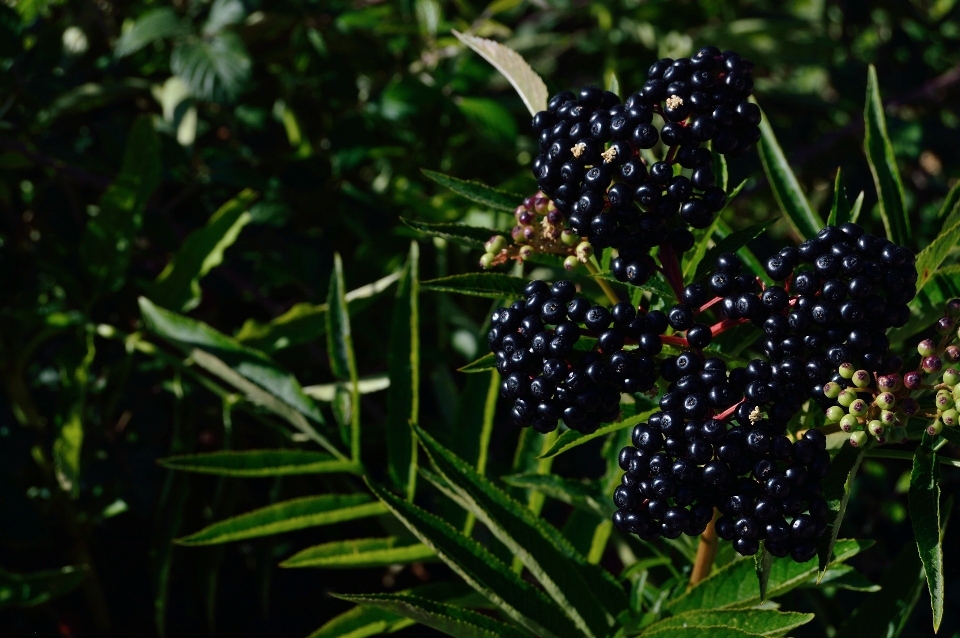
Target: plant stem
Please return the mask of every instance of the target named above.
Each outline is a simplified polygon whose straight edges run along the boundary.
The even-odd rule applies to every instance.
[[[717,513],[714,509],[714,516],[703,533],[700,538],[694,563],[691,573],[688,585],[688,590],[710,575],[715,558],[717,549],[718,541],[715,528],[715,521],[717,517]]]
[[[896,450],[888,450],[872,448],[865,452],[865,456],[869,458],[883,458],[907,460],[911,460],[915,457],[913,452]],[[952,458],[946,458],[937,454],[937,459],[941,464],[956,467],[960,467],[960,461]]]
[[[684,286],[682,272],[675,252],[672,245],[666,243],[659,246],[658,257],[661,264],[661,271],[667,281],[670,285],[678,301],[682,303]]]
[[[612,304],[616,304],[620,302],[620,300],[616,293],[610,286],[608,282],[602,278],[598,277],[593,277]],[[598,266],[595,262],[595,258],[591,258],[584,263],[593,276],[599,274],[600,270]]]

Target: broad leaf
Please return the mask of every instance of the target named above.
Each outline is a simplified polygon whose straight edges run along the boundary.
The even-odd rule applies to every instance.
[[[342,261],[339,253],[335,253],[327,300],[328,311],[326,315],[328,360],[334,377],[349,384],[342,395],[349,403],[348,409],[349,435],[347,439],[350,443],[351,457],[355,462],[360,460],[360,423],[359,412],[360,408],[357,366],[354,353],[349,314],[346,300]]]
[[[892,144],[888,136],[883,106],[880,97],[876,69],[871,63],[868,72],[866,102],[864,111],[865,129],[864,148],[876,188],[880,213],[888,238],[895,243],[902,245],[907,244],[911,234],[910,224],[907,218],[904,189],[895,158]]]
[[[199,305],[201,297],[200,279],[223,261],[224,251],[234,243],[245,225],[251,220],[249,208],[259,195],[255,191],[246,189],[218,209],[210,218],[205,226],[193,232],[186,238],[175,256],[157,278],[149,292],[150,296],[157,304],[183,312],[189,311]]]
[[[452,454],[421,429],[416,427],[416,432],[433,465],[468,509],[521,561],[584,634],[598,636],[605,635],[608,625],[603,604],[597,597],[601,592],[586,581],[585,576],[576,566],[598,573],[556,530],[551,528],[522,504],[513,499],[463,461]],[[613,619],[626,608],[626,600],[616,582],[604,588],[603,594],[615,607],[607,610]],[[611,600],[619,592],[621,601]]]
[[[147,11],[140,16],[129,30],[125,31],[117,41],[114,50],[114,55],[121,57],[127,56],[158,40],[184,36],[190,33],[189,23],[181,19],[172,8],[163,7]]]
[[[43,604],[53,599],[70,592],[78,586],[86,576],[88,571],[86,566],[67,566],[60,569],[47,570],[20,574],[12,573],[0,569],[0,609],[12,607],[31,607]]]
[[[592,433],[586,434],[573,430],[567,430],[560,435],[550,448],[539,457],[540,459],[551,458],[595,439],[611,433],[633,427],[640,423],[644,422],[655,412],[660,408],[656,408],[627,418],[619,422],[603,425]]]
[[[960,217],[952,226],[944,226],[938,236],[917,255],[917,268],[918,276],[917,289],[920,290],[932,280],[937,270],[950,254],[954,250],[960,245]]]
[[[339,472],[360,473],[360,467],[351,461],[340,460],[326,453],[310,451],[273,449],[269,450],[225,451],[175,456],[160,459],[157,463],[169,469],[222,476],[243,477],[270,477],[305,474],[319,474]]]
[[[793,612],[781,612],[773,610],[744,610],[733,611],[692,611],[676,615],[649,625],[643,633],[656,632],[666,628],[701,628],[712,637],[714,628],[721,627],[737,629],[753,634],[767,636],[779,636],[808,623],[814,618],[814,614],[808,614]]]
[[[246,12],[242,0],[214,0],[212,4],[207,18],[204,23],[202,31],[205,36],[210,36],[218,33],[228,26],[239,23],[244,19]]]
[[[507,47],[491,40],[460,33],[454,30],[453,34],[463,43],[478,53],[504,75],[518,93],[532,116],[547,108],[548,92],[546,85],[540,77],[518,53]]]
[[[495,299],[525,299],[524,288],[531,282],[527,279],[498,273],[469,273],[424,281],[420,284],[422,290],[449,292]]]
[[[779,221],[781,217],[776,217],[750,226],[732,233],[720,241],[714,246],[708,250],[697,266],[694,279],[699,280],[715,267],[716,260],[722,253],[735,253]]]
[[[411,228],[427,235],[439,237],[470,246],[480,247],[491,238],[502,233],[498,230],[471,226],[457,223],[429,223],[400,218],[401,222]]]
[[[818,577],[822,579],[832,558],[833,549],[837,540],[851,492],[849,488],[864,456],[865,448],[857,448],[844,444],[832,460],[827,474],[822,481],[823,495],[836,515],[818,548],[819,570]]]
[[[306,528],[325,525],[383,514],[387,511],[382,504],[374,501],[364,494],[339,495],[326,494],[284,501],[214,523],[193,534],[176,540],[180,545],[208,545],[273,535]]]
[[[806,239],[814,237],[824,225],[822,218],[811,206],[803,192],[797,179],[787,161],[767,118],[763,116],[760,123],[761,137],[758,147],[760,158],[774,195],[781,209],[786,215],[790,223],[801,237]]]
[[[232,102],[240,93],[248,81],[251,71],[252,63],[240,37],[236,33],[224,32],[210,37],[180,42],[173,49],[170,60],[171,70],[185,82],[195,98],[220,102]]]
[[[556,638],[579,635],[577,628],[549,598],[516,575],[502,562],[476,541],[463,535],[443,520],[403,500],[387,490],[368,481],[371,490],[408,529],[426,545],[432,548],[443,561],[471,586],[501,609],[506,615],[538,636]]]
[[[120,171],[117,177],[100,199],[99,214],[88,222],[79,246],[79,255],[89,274],[102,291],[116,291],[124,284],[135,235],[141,226],[143,214],[148,200],[161,182],[160,144],[150,117],[142,116],[135,121],[128,136]]]
[[[388,470],[393,482],[404,490],[412,500],[416,478],[416,444],[411,433],[411,424],[416,423],[419,416],[420,367],[419,306],[419,244],[411,242],[409,255],[398,285],[390,332],[388,366],[391,385],[388,392],[387,405],[386,441],[388,452]]]
[[[940,496],[939,477],[940,473],[936,454],[922,445],[916,449],[911,476],[909,491],[909,512],[931,599],[934,633],[938,630],[943,615],[944,593],[943,553],[939,504]]]
[[[478,182],[465,180],[441,173],[421,168],[422,173],[428,178],[462,196],[472,201],[494,210],[512,213],[522,204],[524,196],[497,189]],[[491,237],[487,236],[484,241]]]
[[[489,371],[496,369],[496,355],[491,352],[482,356],[476,360],[458,369],[458,372],[467,373],[473,373]]]
[[[394,633],[415,624],[412,620],[403,617],[376,607],[366,606],[357,606],[335,617],[307,637],[310,638],[364,638]]]
[[[529,638],[529,633],[492,619],[488,616],[463,607],[434,601],[409,594],[365,594],[353,595],[337,594],[336,597],[363,605],[375,607],[407,618],[451,636],[462,638]]]
[[[397,564],[407,564],[431,559],[435,557],[434,551],[421,543],[392,537],[336,541],[310,547],[295,554],[280,564],[282,567],[297,568],[303,567],[320,568],[343,568],[382,567]]]
[[[668,605],[671,612],[676,613],[695,610],[730,609],[750,607],[760,603],[760,594],[755,576],[754,559],[741,558],[725,566],[695,586],[685,594]],[[769,598],[774,598],[803,584],[817,573],[818,564],[815,558],[805,563],[796,563],[788,558],[774,561],[771,568],[767,593]],[[840,563],[873,544],[865,541],[842,539],[835,546],[836,563]]]

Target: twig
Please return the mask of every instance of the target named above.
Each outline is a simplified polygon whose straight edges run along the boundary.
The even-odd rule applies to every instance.
[[[700,537],[696,555],[688,585],[688,590],[707,577],[710,573],[715,559],[718,542],[718,538],[716,534],[715,523],[717,516],[716,510],[714,510],[714,516]]]

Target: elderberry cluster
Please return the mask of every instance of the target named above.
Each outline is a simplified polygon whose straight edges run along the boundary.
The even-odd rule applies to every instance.
[[[525,289],[526,299],[494,311],[487,341],[497,360],[497,368],[502,376],[501,395],[513,401],[512,418],[519,426],[531,426],[540,433],[555,430],[560,419],[570,428],[587,433],[595,431],[602,421],[613,421],[618,417],[621,392],[646,392],[655,385],[657,371],[653,357],[662,350],[661,336],[668,326],[666,314],[656,311],[639,315],[629,302],[621,302],[610,310],[576,295],[576,287],[571,281],[557,281],[552,286],[535,279]],[[628,339],[636,344],[636,348],[623,349]]]

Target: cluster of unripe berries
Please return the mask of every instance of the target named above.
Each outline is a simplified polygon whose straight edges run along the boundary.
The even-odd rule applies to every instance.
[[[505,263],[512,259],[521,262],[532,257],[536,253],[550,253],[565,256],[563,264],[567,270],[572,270],[579,263],[586,262],[593,253],[593,247],[568,228],[563,216],[550,199],[543,192],[537,192],[534,196],[526,198],[514,211],[515,224],[510,234],[512,244],[503,235],[494,235],[484,245],[485,251],[480,260],[480,266],[485,269]]]
[[[695,239],[688,228],[707,228],[726,202],[726,193],[716,185],[711,151],[700,145],[710,141],[714,152],[739,156],[759,139],[760,108],[746,100],[753,89],[752,64],[732,51],[722,52],[714,47],[704,47],[693,58],[661,59],[650,68],[643,88],[622,102],[615,94],[590,85],[576,93],[566,90],[550,98],[547,110],[537,113],[532,121],[541,149],[532,166],[541,191],[550,197],[575,234],[585,238],[596,249],[611,247],[619,250],[610,267],[618,280],[634,284],[645,284],[656,267],[649,253],[654,246],[664,246],[681,253],[692,248]],[[649,151],[663,141],[664,158],[648,163]],[[654,114],[662,122],[659,131],[654,122]]]

